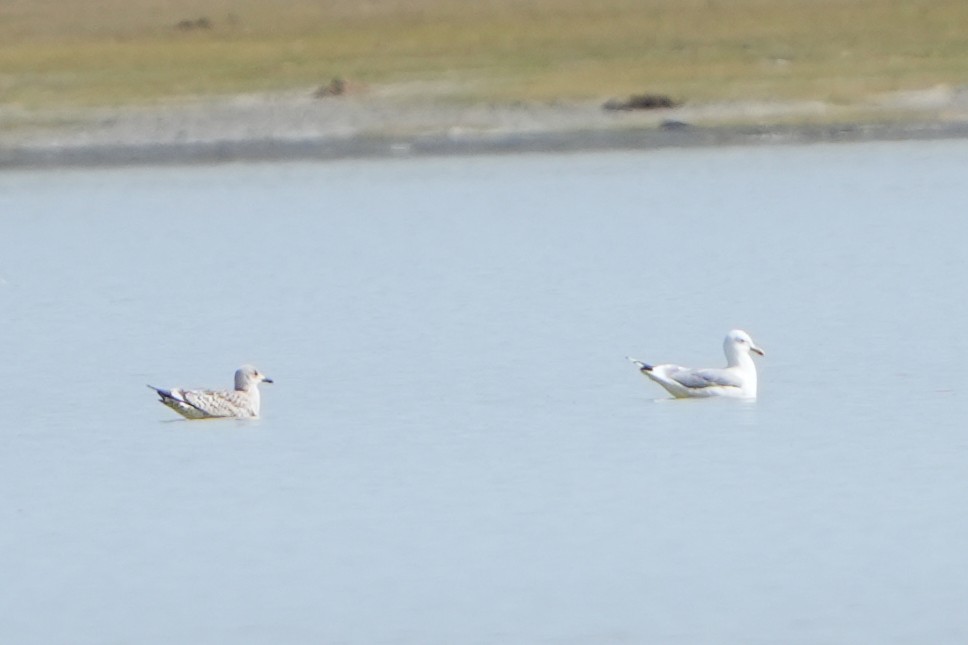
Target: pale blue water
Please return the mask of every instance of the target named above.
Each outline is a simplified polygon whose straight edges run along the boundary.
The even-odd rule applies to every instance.
[[[0,173],[0,642],[23,645],[206,644],[965,643],[968,639],[968,407],[965,279],[968,275],[968,142],[910,143],[543,156]],[[744,327],[762,347],[759,402],[665,401],[663,391],[637,374],[623,356],[702,366],[722,363],[721,338],[732,327]],[[161,405],[144,385],[229,386],[235,367],[250,360],[277,382],[264,388],[262,421],[185,422]]]

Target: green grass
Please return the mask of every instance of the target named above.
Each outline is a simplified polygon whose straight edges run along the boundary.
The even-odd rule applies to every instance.
[[[337,75],[362,84],[420,80],[458,80],[464,100],[527,101],[594,99],[645,92],[666,93],[682,100],[815,99],[850,104],[878,92],[968,82],[968,2],[961,0],[556,0],[87,0],[5,0],[0,5],[0,103],[33,107],[112,104],[153,101],[170,97],[314,87]],[[213,28],[185,31],[174,28],[181,19],[209,18]]]

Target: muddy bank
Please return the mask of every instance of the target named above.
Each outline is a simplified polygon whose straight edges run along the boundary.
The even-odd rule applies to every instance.
[[[51,167],[299,160],[473,154],[501,154],[737,145],[793,144],[917,139],[968,138],[968,91],[936,89],[915,95],[907,94],[866,106],[847,108],[812,102],[687,105],[667,109],[624,111],[604,110],[601,102],[548,104],[468,105],[437,101],[423,103],[399,99],[391,93],[321,99],[308,93],[237,96],[140,107],[37,113],[20,112],[10,107],[0,108],[0,168]]]
[[[797,144],[924,139],[968,138],[968,123],[958,124],[863,125],[764,127],[694,127],[678,129],[649,129],[618,131],[540,132],[535,133],[456,137],[441,135],[428,135],[410,138],[366,136],[337,139],[324,138],[299,140],[277,139],[84,145],[64,147],[29,146],[0,149],[0,168],[85,167],[101,166],[283,161],[459,155],[542,153],[617,150],[643,150],[678,147]]]

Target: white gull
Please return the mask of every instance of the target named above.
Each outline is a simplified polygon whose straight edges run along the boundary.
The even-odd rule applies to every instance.
[[[732,330],[726,336],[723,345],[728,365],[724,368],[692,369],[672,364],[650,365],[627,356],[643,374],[660,385],[677,398],[727,397],[752,399],[757,397],[757,374],[751,351],[764,356],[764,351],[755,345],[750,335],[741,330]]]
[[[219,390],[187,390],[178,388],[164,389],[147,385],[157,392],[162,403],[188,419],[201,419],[233,417],[237,418],[258,417],[260,412],[260,393],[258,387],[259,382],[274,382],[251,365],[244,365],[235,372],[235,386],[233,391]]]

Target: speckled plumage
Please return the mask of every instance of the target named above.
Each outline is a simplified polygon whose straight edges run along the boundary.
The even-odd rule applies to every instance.
[[[274,382],[263,375],[254,367],[247,365],[238,369],[235,374],[235,390],[187,390],[178,388],[166,389],[148,386],[157,392],[163,404],[189,419],[230,418],[251,418],[258,417],[260,413],[260,393],[258,387],[259,382]]]

